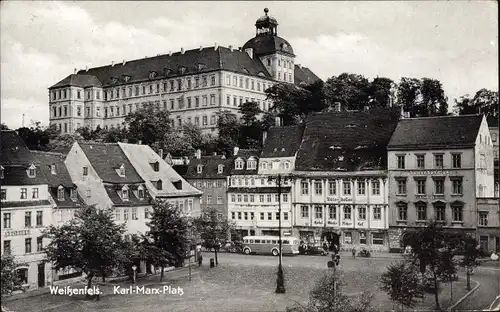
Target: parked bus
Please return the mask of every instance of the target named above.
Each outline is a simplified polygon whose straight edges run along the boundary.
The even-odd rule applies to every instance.
[[[243,253],[248,254],[271,254],[274,256],[279,256],[279,236],[247,236],[243,238]],[[299,240],[298,238],[287,236],[289,237],[282,237],[282,249],[283,255],[299,255]]]

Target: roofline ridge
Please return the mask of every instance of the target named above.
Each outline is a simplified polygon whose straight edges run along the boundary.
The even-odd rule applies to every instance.
[[[35,153],[40,153],[44,154],[57,155],[64,156],[65,154],[58,152],[47,151],[35,150],[30,150],[30,152]]]
[[[436,119],[440,118],[465,117],[480,117],[485,115],[479,114],[468,114],[464,115],[453,115],[435,116],[419,117],[405,118],[401,120],[409,120],[426,119],[432,119],[432,118]]]

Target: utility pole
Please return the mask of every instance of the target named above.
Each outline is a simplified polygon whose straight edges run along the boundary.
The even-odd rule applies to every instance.
[[[279,173],[277,177],[278,193],[278,208],[279,220],[278,218],[279,224],[278,223],[279,233],[279,262],[278,271],[277,282],[276,293],[285,293],[284,279],[282,267],[282,240],[281,217],[281,196],[282,178],[280,174]]]

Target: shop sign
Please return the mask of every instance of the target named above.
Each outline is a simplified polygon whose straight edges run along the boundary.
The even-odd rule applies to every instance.
[[[352,225],[352,223],[348,221],[342,221],[342,225],[344,225],[348,226]]]
[[[321,220],[316,220],[315,219],[314,224],[323,224],[323,221]]]
[[[362,221],[358,221],[357,225],[359,226],[363,226],[364,224],[364,222]]]
[[[336,221],[327,221],[327,224],[330,225],[338,225],[338,222]]]
[[[5,237],[18,236],[23,236],[30,235],[30,231],[29,229],[27,230],[21,230],[9,231],[5,232]]]
[[[444,170],[446,171],[440,170],[431,171],[429,170],[426,170],[422,171],[409,171],[409,174],[412,175],[422,176],[427,175],[438,175],[436,176],[449,175],[450,173],[450,171]]]
[[[352,202],[352,197],[333,197],[327,196],[326,199],[327,202]]]

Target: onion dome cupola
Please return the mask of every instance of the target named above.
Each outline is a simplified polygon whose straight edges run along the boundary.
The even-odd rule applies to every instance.
[[[277,35],[277,31],[278,21],[273,17],[268,15],[269,9],[265,8],[264,11],[265,15],[257,19],[255,24],[256,30],[256,36],[245,43],[243,47],[243,51],[249,48],[253,48],[253,53],[257,56],[262,56],[271,54],[280,53],[293,57],[295,56],[291,45],[284,39]]]

